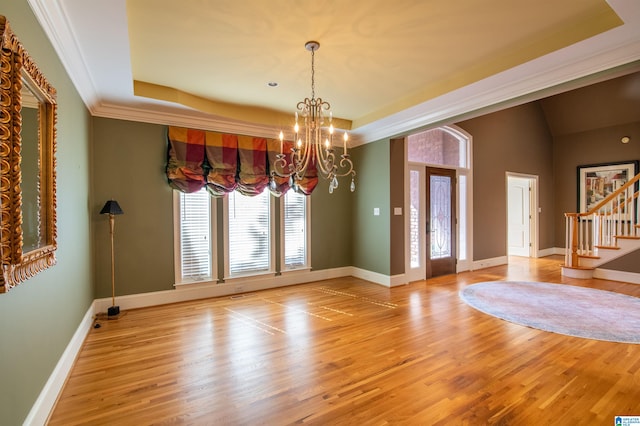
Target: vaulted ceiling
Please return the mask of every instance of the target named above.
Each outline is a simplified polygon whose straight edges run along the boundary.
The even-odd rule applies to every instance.
[[[632,123],[640,123],[640,71],[615,78],[596,83],[577,89],[565,92],[540,100],[550,130],[553,136],[559,136]]]
[[[358,142],[365,142],[563,90],[572,87],[635,71],[640,60],[640,8],[635,0],[564,0],[456,2],[449,0],[370,0],[297,2],[282,0],[113,0],[105,1],[67,0],[29,0],[92,115],[189,126],[222,131],[241,131],[275,137],[275,129],[290,127],[296,103],[311,95],[311,54],[304,47],[306,41],[315,40],[322,46],[315,54],[315,95],[330,102],[341,127],[351,129]]]

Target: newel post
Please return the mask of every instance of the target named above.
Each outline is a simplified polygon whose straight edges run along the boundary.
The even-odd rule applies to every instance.
[[[567,240],[569,255],[567,259],[569,262],[568,266],[574,267],[578,265],[578,213],[565,213],[565,217],[567,218]]]

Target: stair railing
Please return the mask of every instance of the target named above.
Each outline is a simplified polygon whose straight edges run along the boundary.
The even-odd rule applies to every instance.
[[[640,237],[640,230],[638,212],[640,212],[640,198],[636,189],[636,184],[640,179],[640,174],[638,174],[604,199],[589,211],[584,213],[565,213],[565,221],[566,233],[565,266],[579,267],[579,256],[590,257],[596,257],[599,248],[608,247],[617,247],[616,238],[635,237]]]

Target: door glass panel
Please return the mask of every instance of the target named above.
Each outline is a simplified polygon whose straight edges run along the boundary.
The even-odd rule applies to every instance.
[[[416,170],[411,170],[410,173],[410,268],[416,268],[420,267],[420,247],[419,214],[420,188],[420,173]]]
[[[467,259],[467,244],[466,240],[467,230],[467,220],[466,222],[467,214],[467,175],[461,174],[458,179],[459,185],[458,195],[459,197],[459,216],[458,214],[459,221],[458,225],[459,247],[458,259],[462,261]]]
[[[442,176],[432,175],[430,178],[430,194],[431,216],[431,259],[438,259],[452,256],[450,243],[451,239],[451,217],[452,213],[451,204],[451,178],[447,176]]]

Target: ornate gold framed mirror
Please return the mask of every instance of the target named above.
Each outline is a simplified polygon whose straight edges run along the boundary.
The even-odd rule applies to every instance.
[[[48,82],[12,31],[6,18],[0,14],[1,49],[0,54],[0,264],[0,294],[4,292],[56,263],[55,252],[57,247],[56,212],[56,91]]]

